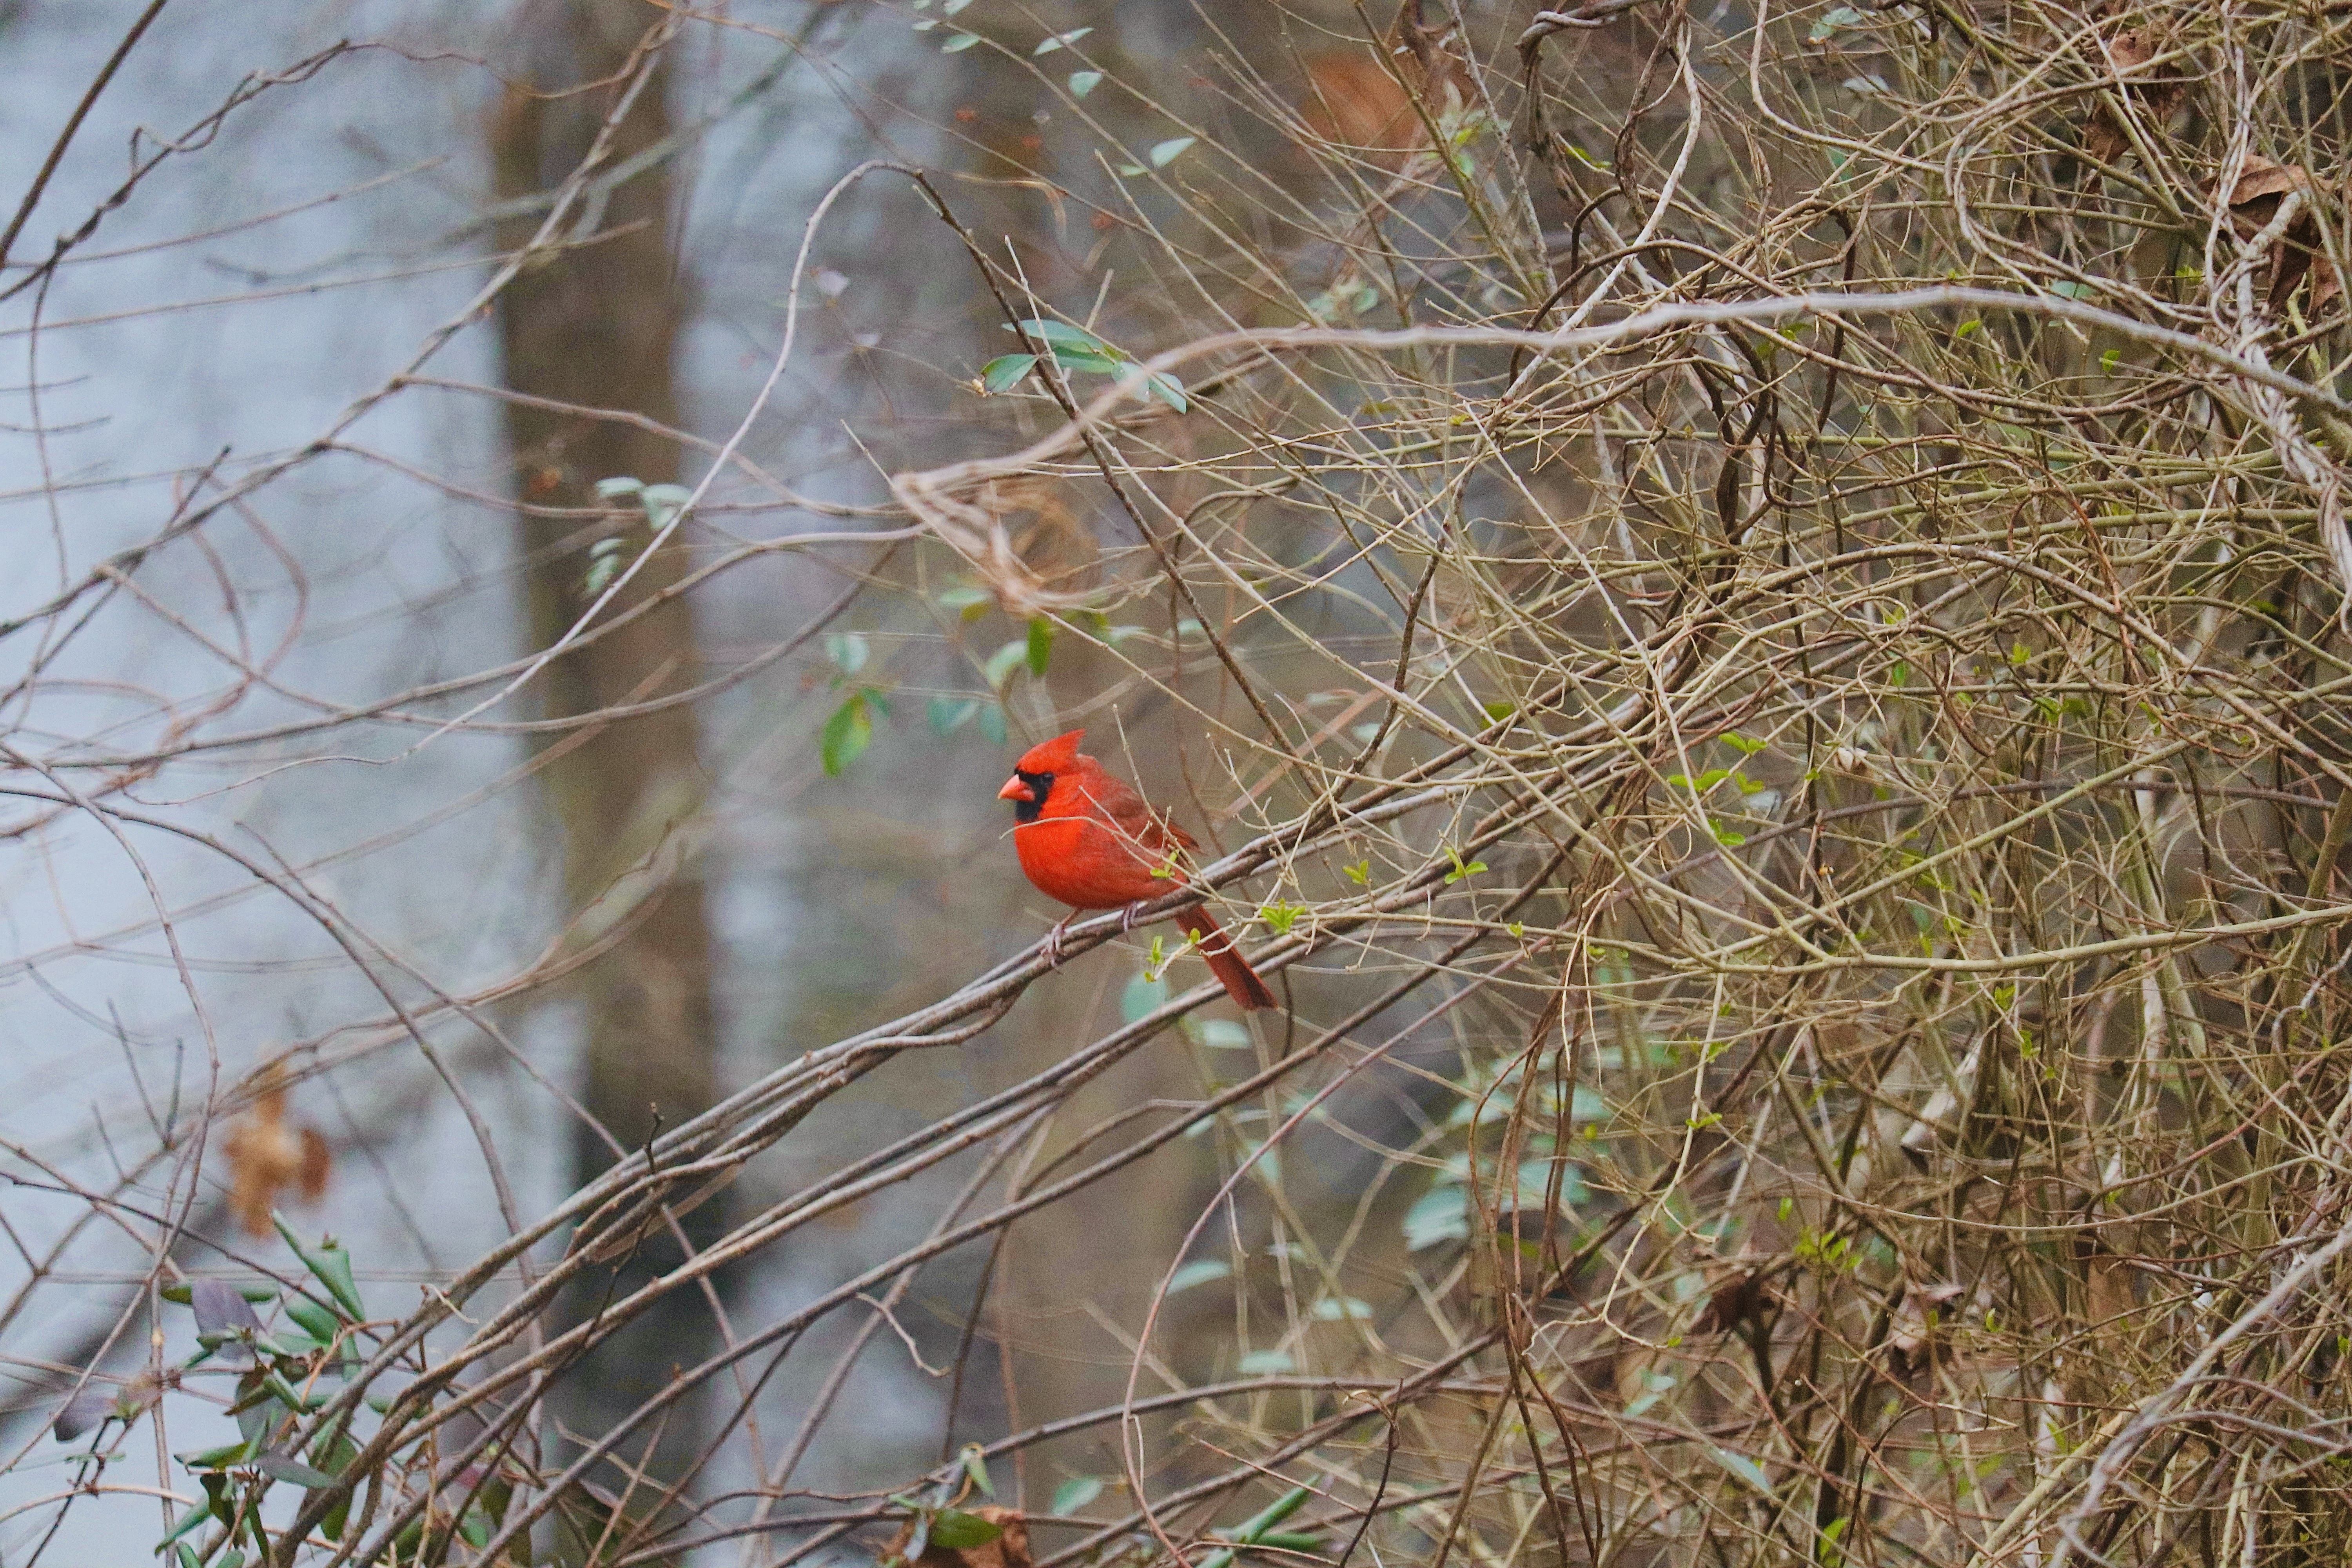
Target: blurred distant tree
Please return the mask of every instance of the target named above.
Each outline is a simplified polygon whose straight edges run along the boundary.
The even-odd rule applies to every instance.
[[[500,298],[499,321],[519,513],[532,648],[562,640],[654,542],[666,487],[677,478],[677,445],[647,425],[674,429],[678,407],[674,363],[684,291],[672,245],[672,190],[665,162],[614,176],[670,132],[665,28],[636,0],[525,0],[512,28],[521,72],[511,79],[490,131],[508,248],[529,244],[562,184],[587,167],[588,185],[548,253],[532,260]],[[704,789],[695,708],[684,703],[547,734],[541,775],[562,833],[565,887],[581,941],[612,943],[580,976],[587,1068],[581,1100],[596,1124],[575,1134],[575,1180],[586,1182],[625,1151],[707,1108],[714,1094],[713,967],[703,880],[694,852]],[[652,702],[691,684],[698,663],[694,608],[677,595],[552,661],[543,678],[543,713],[559,720]],[[701,1298],[678,1296],[598,1351],[588,1374],[569,1380],[557,1418],[588,1436],[639,1405],[709,1342],[709,1312]],[[673,540],[654,549],[597,619],[614,620],[676,584],[684,553]],[[651,1235],[623,1275],[659,1272],[676,1263],[676,1237]],[[592,1274],[567,1296],[568,1315],[593,1313],[612,1284]],[[598,483],[632,479],[642,489]]]

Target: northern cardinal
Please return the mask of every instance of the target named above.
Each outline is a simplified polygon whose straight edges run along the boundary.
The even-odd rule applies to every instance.
[[[1048,938],[1054,944],[1076,911],[1124,909],[1160,898],[1186,884],[1178,852],[1193,848],[1195,841],[1150,806],[1133,788],[1076,749],[1086,731],[1080,729],[1041,743],[1024,754],[998,797],[1015,802],[1014,842],[1024,874],[1040,891],[1074,908]],[[1204,906],[1195,904],[1174,917],[1198,942],[1201,952],[1234,1000],[1245,1010],[1274,1008],[1277,1001]]]

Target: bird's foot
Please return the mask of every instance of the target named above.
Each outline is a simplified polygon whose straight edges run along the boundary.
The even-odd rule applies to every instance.
[[[1124,905],[1121,911],[1121,933],[1132,932],[1138,921],[1138,913],[1142,905],[1140,900]]]
[[[1078,912],[1073,910],[1055,923],[1047,932],[1044,944],[1044,954],[1049,966],[1057,966],[1061,959],[1063,945],[1068,927]]]

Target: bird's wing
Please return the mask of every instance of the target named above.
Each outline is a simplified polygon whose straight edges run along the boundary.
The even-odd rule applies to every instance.
[[[1097,816],[1124,837],[1149,854],[1160,855],[1178,847],[1195,848],[1194,841],[1184,831],[1150,806],[1130,785],[1104,771],[1088,782],[1087,792]]]

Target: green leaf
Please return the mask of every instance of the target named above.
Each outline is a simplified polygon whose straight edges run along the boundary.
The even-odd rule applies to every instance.
[[[193,1508],[178,1521],[171,1531],[158,1546],[159,1550],[178,1541],[205,1522],[211,1516],[211,1507],[207,1504]]]
[[[1288,1353],[1276,1350],[1250,1352],[1240,1357],[1236,1364],[1238,1371],[1246,1375],[1265,1375],[1288,1373],[1295,1370],[1295,1363]]]
[[[286,1302],[285,1314],[314,1339],[323,1343],[333,1341],[338,1331],[339,1324],[333,1314],[320,1305],[305,1299],[294,1298]]]
[[[1000,704],[992,702],[982,705],[979,716],[979,725],[984,736],[993,744],[1001,747],[1007,743],[1009,733],[1004,710]]]
[[[593,491],[599,500],[611,500],[625,496],[638,496],[646,489],[643,482],[634,478],[622,476],[598,479],[593,486]]]
[[[862,632],[827,634],[824,644],[828,658],[845,675],[855,675],[864,668],[870,658],[870,644]]]
[[[1090,34],[1095,29],[1090,26],[1082,26],[1047,37],[1033,49],[1033,58],[1040,57],[1057,50]]]
[[[960,33],[950,37],[941,47],[942,53],[955,53],[970,48],[981,41],[976,35]]]
[[[1084,99],[1104,79],[1104,73],[1095,70],[1082,70],[1074,73],[1069,77],[1067,84],[1069,91],[1074,98]]]
[[[1050,319],[1038,318],[1020,321],[1013,325],[1020,331],[1052,346],[1070,348],[1109,357],[1116,353],[1109,345],[1091,332],[1071,324]]]
[[[1056,345],[1053,349],[1053,358],[1066,371],[1100,374],[1113,374],[1124,368],[1121,361],[1105,354],[1071,347]]]
[[[1164,977],[1150,978],[1139,973],[1127,983],[1121,993],[1120,1005],[1123,1021],[1130,1025],[1155,1011],[1168,1001],[1171,988]]]
[[[1229,1539],[1243,1544],[1255,1543],[1263,1540],[1265,1533],[1297,1511],[1308,1500],[1311,1494],[1307,1488],[1295,1488],[1232,1531]]]
[[[824,772],[830,776],[837,776],[872,743],[872,722],[865,693],[854,693],[828,718],[821,736],[821,756]]]
[[[986,1465],[982,1445],[976,1442],[965,1445],[961,1454],[961,1466],[965,1473],[984,1495],[993,1499],[995,1495]]]
[[[970,1513],[952,1509],[940,1509],[932,1518],[929,1538],[932,1544],[954,1550],[961,1550],[985,1544],[997,1539],[1003,1532],[1001,1525]]]
[[[253,1457],[253,1449],[247,1442],[238,1441],[188,1454],[175,1454],[174,1458],[183,1467],[191,1470],[211,1470],[233,1468],[248,1463]]]
[[[1748,738],[1735,731],[1727,731],[1720,737],[1744,755],[1753,755],[1764,749],[1768,742]]]
[[[1713,1445],[1706,1445],[1706,1450],[1723,1468],[1736,1476],[1767,1500],[1773,1499],[1775,1495],[1769,1478],[1755,1462]]]
[[[1171,1278],[1167,1289],[1167,1294],[1173,1295],[1211,1281],[1231,1277],[1231,1268],[1224,1259],[1196,1259],[1181,1266]]]
[[[656,484],[645,487],[641,493],[641,499],[649,524],[656,529],[665,528],[693,493],[688,487],[673,484]]]
[[[2102,353],[2100,356],[2100,363],[2103,372],[2111,375],[2115,374],[2121,359],[2121,350],[2112,348]]]
[[[1009,391],[1028,374],[1037,362],[1038,356],[1033,353],[1015,353],[999,356],[988,362],[982,368],[981,379],[983,389],[990,394],[1002,394]]]
[[[1182,388],[1181,383],[1170,374],[1163,372],[1155,372],[1149,375],[1146,382],[1146,395],[1162,401],[1178,413],[1188,412],[1189,401]]]
[[[950,735],[972,719],[982,707],[977,700],[934,697],[928,703],[928,720],[934,731],[942,736]]]
[[[1371,864],[1368,858],[1342,867],[1343,873],[1353,882],[1360,886],[1368,886]]]
[[[1196,143],[1198,138],[1188,135],[1162,141],[1151,147],[1147,155],[1151,165],[1156,168],[1163,168]]]
[[[992,689],[1001,689],[1014,670],[1021,666],[1028,654],[1026,637],[1007,642],[990,656],[983,665],[983,676]]]
[[[1373,1310],[1368,1303],[1351,1297],[1324,1298],[1317,1302],[1311,1314],[1317,1321],[1369,1320],[1373,1316]]]
[[[1461,1184],[1450,1182],[1434,1186],[1412,1205],[1403,1217],[1402,1227],[1410,1251],[1416,1251],[1445,1242],[1467,1239],[1470,1233],[1468,1195]]]
[[[1054,624],[1049,618],[1039,616],[1029,623],[1025,642],[1025,661],[1033,676],[1042,678],[1047,673],[1055,631]]]
[[[335,1485],[335,1478],[287,1455],[265,1452],[254,1461],[254,1468],[275,1479],[282,1480],[310,1490]]]
[[[1104,1489],[1104,1482],[1091,1476],[1080,1476],[1065,1479],[1056,1489],[1050,1503],[1050,1511],[1056,1515],[1066,1516],[1085,1508],[1101,1495]]]
[[[1809,41],[1814,43],[1825,42],[1842,28],[1862,25],[1866,19],[1862,13],[1850,6],[1841,5],[1833,8],[1817,20],[1809,32]]]
[[[1488,867],[1482,861],[1471,861],[1465,864],[1458,851],[1447,846],[1445,852],[1452,862],[1453,868],[1444,879],[1444,884],[1450,885],[1475,874],[1487,870]]]
[[[1207,1019],[1200,1022],[1194,1032],[1200,1046],[1211,1049],[1253,1049],[1254,1043],[1247,1028],[1239,1023],[1229,1019]]]
[[[1265,903],[1258,911],[1258,915],[1277,936],[1287,936],[1300,916],[1308,911],[1308,905],[1282,901]]]
[[[936,595],[937,602],[943,607],[971,618],[971,612],[977,608],[982,610],[994,602],[994,594],[984,588],[971,584],[946,588]]]
[[[288,1246],[326,1289],[352,1322],[363,1321],[366,1314],[352,1272],[349,1254],[328,1238],[315,1253],[303,1246],[283,1216],[272,1211],[272,1222]]]

